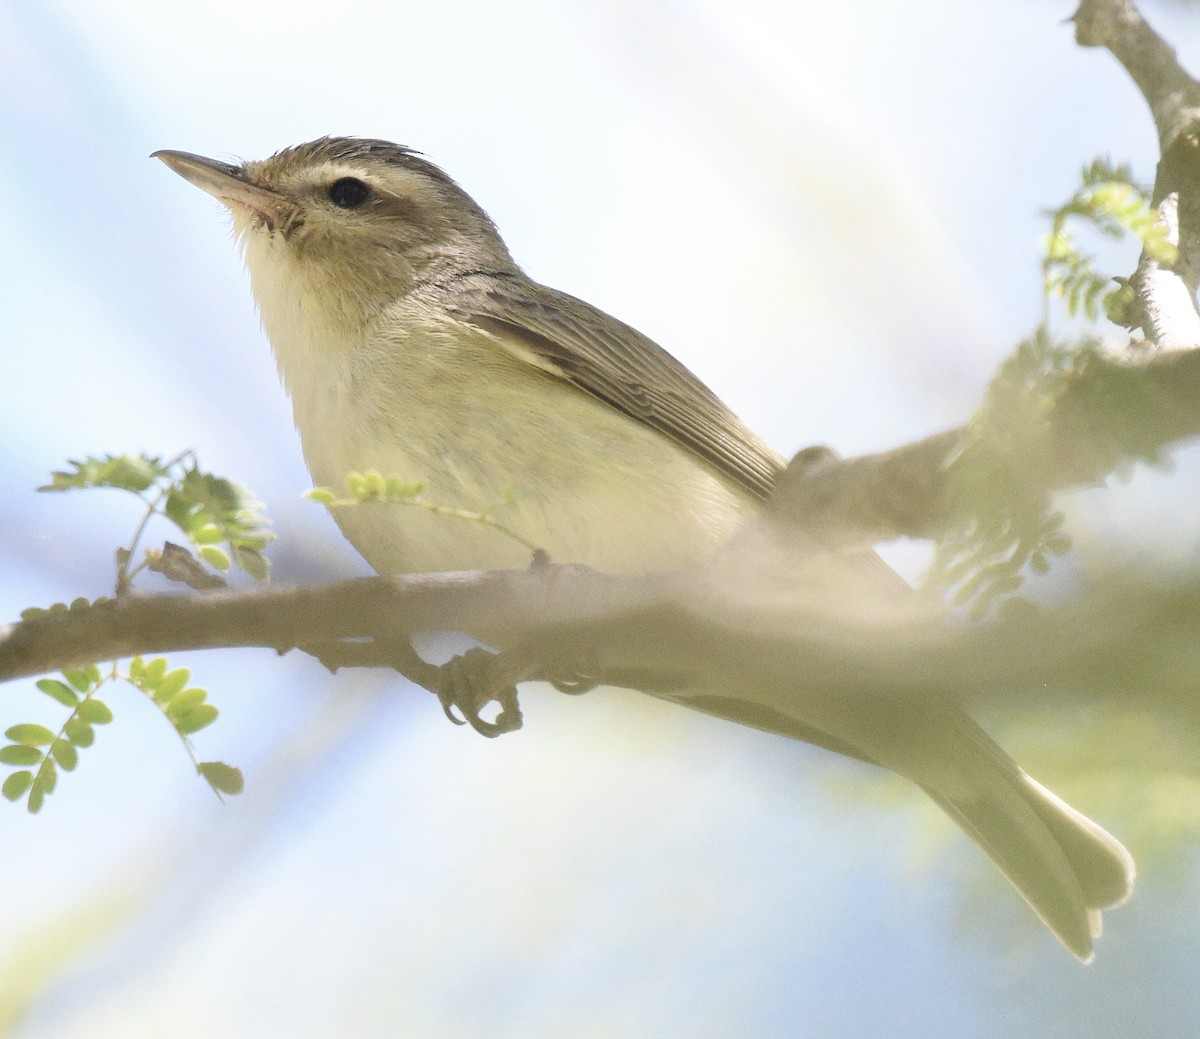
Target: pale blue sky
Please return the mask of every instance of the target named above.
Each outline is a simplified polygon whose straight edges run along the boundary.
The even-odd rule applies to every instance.
[[[42,497],[31,492],[63,459],[89,451],[198,449],[204,463],[252,485],[277,521],[276,578],[298,582],[362,569],[321,511],[299,499],[307,483],[290,419],[221,208],[146,156],[157,147],[250,158],[329,132],[381,136],[416,146],[454,175],[488,210],[531,275],[607,308],[667,346],[785,453],[819,440],[847,453],[884,448],[964,420],[999,362],[1038,320],[1040,210],[1064,198],[1083,162],[1107,152],[1152,177],[1155,141],[1143,104],[1107,55],[1073,47],[1066,3],[1007,0],[781,4],[770,0],[556,4],[546,0],[420,4],[12,0],[0,9],[0,286],[7,338],[0,402],[4,545],[0,547],[0,612],[108,590],[112,552],[137,518],[116,496]],[[109,697],[119,717],[35,819],[3,811],[6,975],[35,1000],[20,1037],[195,1036],[933,1036],[1166,1034],[1168,1022],[1200,1013],[1193,978],[1196,886],[1186,863],[1146,875],[1136,903],[1112,916],[1096,965],[1084,971],[1061,951],[970,845],[910,796],[856,800],[860,771],[822,754],[623,693],[527,696],[525,732],[491,743],[447,724],[431,699],[378,676],[329,678],[309,661],[248,652],[187,658],[224,713],[198,740],[202,755],[240,763],[251,786],[244,797],[216,807],[159,718],[130,694]],[[1157,558],[1196,551],[1194,464],[1075,511],[1084,537],[1146,553],[1146,527],[1171,528]],[[1146,8],[1196,70],[1200,38],[1194,8]],[[59,935],[105,934],[105,910],[131,922],[53,978]],[[4,688],[5,724],[55,714],[26,685]]]

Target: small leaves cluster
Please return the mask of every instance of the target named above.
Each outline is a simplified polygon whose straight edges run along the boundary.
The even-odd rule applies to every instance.
[[[102,487],[122,490],[139,497],[147,510],[129,546],[118,550],[118,593],[125,592],[138,572],[151,568],[200,590],[219,582],[200,565],[200,561],[223,574],[234,563],[257,580],[267,580],[269,565],[262,551],[273,538],[268,522],[250,491],[235,482],[202,470],[193,452],[186,452],[169,460],[143,454],[90,456],[68,462],[69,469],[53,472],[50,483],[38,489],[46,493]],[[163,562],[165,552],[149,551],[135,563],[138,546],[151,516],[163,516],[182,532],[195,552],[196,567],[188,567],[178,556],[188,550],[173,545],[174,556]]]
[[[1175,263],[1177,250],[1150,203],[1150,191],[1135,181],[1128,165],[1114,166],[1108,159],[1097,159],[1081,171],[1080,186],[1063,205],[1049,212],[1053,226],[1044,243],[1045,253],[1042,263],[1046,299],[1062,298],[1071,317],[1082,314],[1095,323],[1102,312],[1117,324],[1127,324],[1125,316],[1132,301],[1132,291],[1124,281],[1105,276],[1096,270],[1093,257],[1083,253],[1077,245],[1072,224],[1081,220],[1109,238],[1119,239],[1128,233],[1139,240],[1146,254],[1165,264]]]
[[[222,794],[235,795],[241,793],[244,783],[240,770],[223,762],[215,761],[201,762],[196,759],[190,737],[217,720],[218,710],[207,698],[207,690],[189,684],[191,675],[188,668],[170,669],[167,659],[160,656],[147,662],[140,656],[133,659],[124,678],[147,696],[162,712],[184,744],[197,770],[218,796]]]
[[[368,503],[384,502],[396,504],[412,504],[418,502],[425,487],[424,483],[404,480],[396,476],[384,477],[378,470],[369,470],[364,473],[352,471],[347,474],[344,480],[345,495],[340,495],[330,487],[317,487],[307,492],[306,496],[312,500],[330,507],[339,507]]]
[[[126,677],[129,682],[145,694],[161,709],[178,733],[184,739],[213,723],[218,715],[217,708],[207,701],[207,691],[199,687],[189,687],[190,671],[186,668],[169,669],[168,661],[162,657],[155,658],[148,663],[140,656],[131,660]]]
[[[538,547],[498,520],[490,512],[461,509],[435,502],[422,497],[425,487],[423,483],[408,481],[396,476],[385,477],[376,469],[364,472],[352,471],[344,479],[345,494],[340,494],[330,487],[317,487],[307,492],[306,497],[332,509],[381,503],[412,506],[435,514],[477,523],[488,527],[528,548],[532,553],[538,551]],[[515,493],[510,493],[492,507],[512,505],[517,499]]]
[[[259,503],[239,484],[203,470],[190,450],[169,460],[144,454],[88,456],[53,474],[43,493],[110,487],[137,496],[146,509],[128,546],[117,550],[117,595],[125,593],[138,573],[148,568],[200,591],[225,584],[218,574],[235,564],[258,580],[268,579],[268,564],[262,552],[273,537]],[[37,682],[38,689],[72,711],[57,733],[39,724],[23,723],[7,728],[8,745],[0,748],[0,763],[18,768],[0,786],[0,793],[13,802],[25,796],[29,811],[39,812],[46,796],[55,789],[59,771],[75,770],[79,750],[94,742],[94,726],[111,722],[112,713],[96,694],[105,683],[121,679],[138,689],[159,709],[181,739],[197,770],[218,795],[240,793],[243,783],[240,771],[220,761],[198,762],[189,737],[216,721],[218,712],[203,688],[189,686],[190,672],[185,668],[170,669],[164,657],[147,662],[138,656],[123,674],[114,661],[106,675],[94,664],[62,672],[65,681],[47,677]],[[150,521],[155,515],[169,521],[185,535],[192,550],[167,542],[161,550],[146,550],[138,561],[138,547]],[[106,600],[77,599],[69,605],[57,603],[47,609],[29,608],[22,612],[22,620],[32,621],[57,612],[89,609]]]
[[[926,580],[949,595],[955,606],[966,607],[971,618],[982,617],[999,598],[1018,589],[1024,582],[1026,568],[1041,575],[1049,569],[1051,557],[1068,552],[1071,541],[1062,530],[1063,514],[1052,511],[1044,475],[1049,415],[1096,346],[1070,347],[1052,341],[1042,329],[1022,343],[989,386],[983,405],[970,422],[962,448],[950,464],[950,521]]]
[[[1155,446],[1138,442],[1136,387],[1122,367],[1105,358],[1098,342],[1089,338],[1070,345],[1054,341],[1047,332],[1048,318],[1031,338],[1024,340],[990,385],[983,404],[971,420],[961,450],[950,463],[951,486],[947,532],[941,539],[927,581],[974,617],[982,616],[1000,599],[1021,587],[1028,572],[1047,573],[1052,557],[1068,552],[1071,542],[1062,529],[1064,516],[1050,508],[1049,418],[1069,388],[1086,384],[1087,402],[1109,416],[1110,437],[1097,437],[1089,449],[1098,475],[1140,459],[1159,465],[1163,459]],[[1063,205],[1048,213],[1051,223],[1042,263],[1045,299],[1062,298],[1069,314],[1096,322],[1103,312],[1111,321],[1129,326],[1135,295],[1127,280],[1105,277],[1075,242],[1075,224],[1082,223],[1115,240],[1130,235],[1139,241],[1144,254],[1164,264],[1174,263],[1178,253],[1151,204],[1149,190],[1135,181],[1129,167],[1098,158],[1081,171],[1079,187]]]
[[[201,471],[196,466],[189,466],[170,488],[165,500],[164,515],[178,526],[197,549],[199,556],[220,571],[228,570],[233,559],[243,571],[260,580],[267,580],[269,564],[261,552],[273,538],[268,521],[260,512],[262,506],[247,489],[231,480]]]
[[[83,597],[78,597],[69,604],[57,602],[46,608],[36,607],[29,607],[21,611],[20,616],[22,620],[30,620],[56,613],[80,611],[110,600],[103,596],[93,600],[89,600]]]
[[[96,695],[104,684],[121,678],[145,694],[162,712],[184,744],[196,768],[217,795],[240,793],[243,787],[241,771],[220,761],[198,762],[189,736],[212,724],[218,716],[217,708],[207,701],[207,690],[189,686],[190,672],[184,668],[170,669],[165,657],[145,662],[140,656],[131,661],[127,673],[121,674],[115,667],[106,675],[95,665],[62,671],[63,680],[45,677],[35,684],[40,691],[72,711],[56,733],[41,724],[26,723],[10,726],[4,734],[11,743],[0,748],[0,763],[18,768],[0,786],[0,793],[11,802],[25,797],[29,812],[39,812],[46,796],[56,788],[59,769],[68,772],[77,768],[79,750],[93,745],[96,727],[113,721],[113,711]]]
[[[104,680],[97,666],[91,665],[83,668],[66,670],[62,673],[65,681],[49,678],[37,681],[37,688],[59,704],[72,709],[70,714],[57,733],[42,725],[27,723],[10,726],[4,734],[11,743],[0,748],[0,763],[18,767],[0,786],[0,792],[11,802],[26,796],[27,809],[33,814],[39,811],[45,799],[56,788],[59,769],[69,772],[77,767],[79,749],[91,746],[95,738],[95,726],[108,724],[113,719],[112,710],[94,694]]]

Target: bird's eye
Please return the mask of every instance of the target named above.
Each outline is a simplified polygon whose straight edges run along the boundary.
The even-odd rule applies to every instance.
[[[371,192],[367,184],[357,178],[345,177],[334,182],[328,189],[328,196],[335,206],[345,209],[351,209],[358,208],[366,202]]]

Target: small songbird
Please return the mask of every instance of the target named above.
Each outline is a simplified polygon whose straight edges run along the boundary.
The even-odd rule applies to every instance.
[[[720,549],[766,500],[785,463],[681,363],[636,330],[574,297],[535,283],[517,266],[488,215],[447,174],[410,149],[380,140],[324,137],[239,166],[173,150],[153,153],[177,173],[228,206],[312,476],[318,484],[340,486],[348,472],[372,469],[424,483],[430,500],[490,514],[555,560],[627,575],[701,564]],[[1134,864],[1121,843],[1031,779],[956,705],[933,699],[899,707],[880,698],[853,701],[843,698],[810,717],[811,698],[770,706],[793,723],[780,729],[903,774],[921,786],[983,848],[1070,952],[1089,960],[1103,909],[1123,902],[1132,888]],[[335,512],[343,533],[381,575],[527,565],[528,550],[496,529],[413,509],[355,508]],[[873,555],[845,559],[847,575],[899,582]],[[763,712],[746,709],[745,723],[764,728]]]

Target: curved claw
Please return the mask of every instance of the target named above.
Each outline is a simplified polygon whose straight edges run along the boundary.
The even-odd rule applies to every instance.
[[[440,686],[436,694],[446,717],[454,724],[460,726],[466,724],[466,720],[457,716],[453,709],[456,705],[456,701],[453,696],[448,694],[443,687]]]
[[[601,680],[593,677],[600,669],[598,661],[594,659],[594,653],[576,650],[570,658],[557,661],[557,665],[550,668],[551,674],[547,676],[547,681],[559,692],[570,695],[581,695],[591,691],[601,685]]]
[[[548,681],[557,691],[569,695],[582,695],[595,689],[600,683],[581,674],[567,677],[552,678]]]
[[[456,725],[469,724],[479,734],[492,738],[520,728],[522,723],[516,688],[502,664],[501,657],[486,650],[475,648],[453,659],[441,668],[436,693],[446,715]],[[480,710],[492,701],[501,708],[491,723],[480,716]]]

